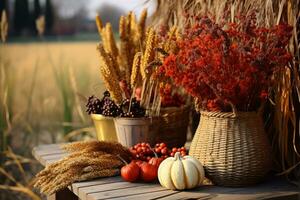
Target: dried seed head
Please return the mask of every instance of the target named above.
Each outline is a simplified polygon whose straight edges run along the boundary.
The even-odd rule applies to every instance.
[[[114,37],[112,29],[111,23],[107,23],[106,26],[106,34],[108,42],[109,53],[110,52],[112,54],[113,58],[117,58],[118,54],[118,50]]]
[[[131,76],[131,80],[130,85],[131,83],[131,88],[134,88],[136,85],[138,81],[140,75],[140,71],[141,57],[142,54],[139,52],[135,54],[133,62]]]
[[[119,30],[120,38],[122,39],[126,39],[127,34],[126,33],[126,18],[123,16],[120,17],[119,26]]]
[[[142,78],[145,79],[147,75],[146,70],[147,67],[149,63],[153,60],[154,56],[154,49],[156,37],[154,30],[151,28],[150,27],[148,32],[147,30],[146,43],[146,45],[145,52],[144,52],[142,60],[140,69],[141,71]]]
[[[97,15],[95,19],[97,27],[99,34],[100,34],[103,27],[103,24],[101,19],[99,15]]]
[[[139,22],[139,25],[143,33],[144,32],[145,32],[146,21],[147,17],[147,9],[144,9],[141,14]]]
[[[38,32],[39,37],[40,36],[43,36],[45,28],[45,18],[42,14],[42,16],[39,16],[36,20],[36,28]]]
[[[122,93],[118,82],[119,80],[118,75],[115,68],[114,67],[113,61],[109,55],[110,54],[106,53],[102,44],[99,44],[97,48],[98,52],[99,52],[100,62],[101,62],[100,69],[101,75],[106,87],[111,94],[116,103],[121,103],[122,99]]]
[[[139,21],[137,25],[137,30],[136,35],[138,42],[143,43],[142,41],[143,41],[145,34],[145,29],[147,14],[147,9],[144,9],[141,14]]]
[[[8,30],[8,21],[7,17],[6,12],[5,10],[2,11],[1,20],[0,28],[1,30],[1,38],[2,42],[5,42],[7,38]]]

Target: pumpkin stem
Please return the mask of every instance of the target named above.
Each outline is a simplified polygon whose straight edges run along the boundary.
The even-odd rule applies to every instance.
[[[178,159],[180,160],[181,156],[180,152],[176,152],[174,156],[175,160],[179,160]]]

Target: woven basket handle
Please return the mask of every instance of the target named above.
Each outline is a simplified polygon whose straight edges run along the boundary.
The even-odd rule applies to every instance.
[[[238,113],[236,108],[234,104],[230,102],[229,103],[232,109],[233,116],[234,118],[238,116]]]
[[[236,109],[235,105],[231,102],[229,102],[230,105],[232,109],[231,117],[234,118],[236,118],[238,115],[237,109]],[[195,109],[197,112],[201,112],[200,102],[198,98],[195,98]],[[225,114],[228,115],[228,113]]]

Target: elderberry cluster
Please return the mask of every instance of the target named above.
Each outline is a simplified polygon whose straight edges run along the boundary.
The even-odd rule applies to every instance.
[[[121,112],[121,117],[134,117],[132,118],[144,117],[146,113],[144,108],[140,105],[140,101],[139,100],[138,102],[136,98],[132,98],[131,101],[128,99],[123,100],[122,105],[121,103],[122,114]]]
[[[89,114],[101,114],[105,116],[118,117],[116,116],[125,117],[130,117],[134,118],[143,117],[145,116],[145,109],[141,106],[139,100],[138,102],[136,98],[131,99],[131,102],[129,99],[125,99],[121,104],[119,107],[110,97],[110,93],[107,91],[103,93],[103,97],[101,100],[94,96],[90,96],[86,105],[87,109],[86,112]]]
[[[103,94],[103,98],[101,100],[94,96],[90,96],[86,105],[87,109],[86,112],[89,114],[101,114],[105,116],[107,116],[116,117],[120,115],[122,111],[118,105],[110,98],[110,93],[107,91],[106,90]]]

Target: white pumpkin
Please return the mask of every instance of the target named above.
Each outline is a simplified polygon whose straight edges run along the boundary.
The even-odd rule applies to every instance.
[[[160,165],[158,171],[158,178],[161,185],[166,188],[174,190],[179,190],[190,189],[194,188],[198,186],[203,182],[205,174],[204,169],[201,163],[196,159],[190,156],[186,156],[182,157],[178,151],[174,157],[170,157],[164,160]]]

